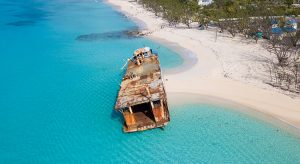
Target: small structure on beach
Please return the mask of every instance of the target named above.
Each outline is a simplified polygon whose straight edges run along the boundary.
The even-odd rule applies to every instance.
[[[283,35],[288,33],[292,33],[293,34],[297,32],[298,28],[298,23],[296,19],[292,18],[285,18],[283,27],[280,27],[279,24],[280,22],[279,21],[274,19],[274,20],[271,21],[272,26],[271,33],[277,35]]]
[[[198,4],[201,5],[205,5],[203,6],[211,4],[213,1],[214,0],[198,0]]]
[[[161,70],[157,54],[152,54],[152,50],[148,47],[144,47],[136,50],[133,55],[134,58],[128,59],[128,66],[125,74],[122,80],[121,86],[116,103],[115,109],[123,114],[125,123],[123,127],[124,132],[130,132],[141,131],[154,128],[166,126],[170,120],[168,107],[166,94],[162,77]]]

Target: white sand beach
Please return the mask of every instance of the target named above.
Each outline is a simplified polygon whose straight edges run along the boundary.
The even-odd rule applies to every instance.
[[[257,44],[253,41],[244,39],[239,37],[232,38],[228,35],[219,33],[217,39],[215,29],[207,30],[189,29],[181,27],[175,28],[166,26],[168,23],[157,17],[152,13],[144,9],[134,1],[124,0],[107,0],[107,2],[116,7],[127,16],[138,22],[142,21],[145,29],[145,33],[149,34],[147,37],[167,45],[173,45],[173,47],[186,49],[193,54],[184,55],[185,62],[183,66],[174,70],[166,71],[164,76],[167,92],[171,94],[174,93],[195,94],[199,95],[219,98],[240,104],[289,124],[300,129],[300,100],[299,96],[294,97],[283,91],[275,88],[265,83],[269,77],[265,64],[265,60],[270,58],[269,52],[263,48],[263,40]],[[177,101],[171,98],[171,103]]]

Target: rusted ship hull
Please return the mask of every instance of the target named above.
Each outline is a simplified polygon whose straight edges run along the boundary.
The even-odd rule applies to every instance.
[[[142,131],[155,128],[163,127],[167,125],[170,120],[169,117],[169,113],[167,107],[163,107],[165,108],[162,110],[158,108],[154,109],[152,109],[153,113],[153,114],[156,119],[151,119],[151,114],[149,117],[149,114],[142,112],[133,112],[132,114],[129,112],[124,112],[123,114],[125,122],[123,127],[123,131],[125,132],[129,132]],[[163,113],[165,116],[165,118],[162,117]]]
[[[118,96],[116,104],[115,109],[122,113],[124,117],[124,126],[123,128],[124,132],[131,132],[142,131],[155,128],[162,127],[166,126],[170,120],[170,118],[166,94],[162,77],[161,70],[159,62],[157,55],[153,54],[151,49],[147,47],[135,50],[133,58],[128,59],[128,66],[125,74],[122,80],[121,87]]]

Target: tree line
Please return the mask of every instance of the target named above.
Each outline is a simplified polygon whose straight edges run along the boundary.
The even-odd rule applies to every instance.
[[[217,22],[223,19],[235,18],[240,19],[245,23],[249,22],[249,17],[275,16],[292,15],[300,15],[300,10],[297,8],[292,6],[293,0],[214,0],[211,5],[203,6],[199,6],[197,0],[136,0],[146,8],[154,12],[158,16],[162,17],[168,21],[170,25],[176,25],[182,23],[189,27],[191,22],[197,22],[201,25],[206,24],[212,21]]]
[[[300,34],[299,30],[281,33],[280,35],[272,33],[272,22],[276,21],[279,28],[285,27],[287,21],[286,16],[296,16],[300,15],[300,9],[292,5],[294,0],[215,0],[212,4],[205,6],[199,6],[197,0],[136,0],[145,8],[155,13],[155,15],[163,18],[168,22],[170,26],[175,26],[181,23],[186,25],[187,29],[191,27],[191,23],[196,22],[203,28],[207,28],[210,25],[217,26],[220,32],[227,31],[233,38],[237,35],[241,35],[248,39],[254,39],[257,41],[259,37],[259,33],[267,40],[268,46],[266,46],[272,56],[272,60],[268,63],[270,70],[270,84],[294,92],[300,93],[300,45],[299,47]]]

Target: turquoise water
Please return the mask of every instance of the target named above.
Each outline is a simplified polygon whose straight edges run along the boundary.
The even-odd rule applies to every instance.
[[[181,64],[182,60],[176,53],[158,44],[143,38],[129,38],[123,35],[122,31],[137,28],[135,24],[105,4],[87,0],[55,0],[51,1],[31,0],[18,0],[14,1],[0,0],[0,98],[0,163],[118,163],[148,163],[152,162],[163,163],[169,162],[176,163],[202,163],[296,163],[300,161],[300,139],[270,125],[247,116],[222,107],[195,104],[180,106],[170,106],[172,121],[163,131],[159,129],[139,133],[127,134],[122,133],[122,120],[117,113],[112,112],[122,74],[120,69],[133,50],[144,45],[150,46],[159,52],[163,68],[170,68]]]

